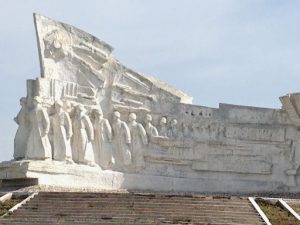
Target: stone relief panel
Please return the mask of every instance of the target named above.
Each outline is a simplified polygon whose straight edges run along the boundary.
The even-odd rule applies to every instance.
[[[15,160],[47,160],[64,161],[68,164],[82,164],[104,170],[112,170],[131,173],[136,173],[182,177],[198,177],[205,176],[209,173],[230,174],[246,174],[272,177],[282,172],[287,175],[283,179],[289,180],[289,185],[297,185],[296,177],[300,163],[300,137],[297,123],[293,122],[287,109],[269,109],[221,104],[219,108],[191,105],[191,97],[152,77],[144,76],[127,68],[111,56],[112,47],[92,36],[69,25],[54,21],[41,16],[35,17],[39,47],[42,77],[27,81],[27,97],[20,99],[21,108],[15,120],[19,127],[16,134],[14,156]]]
[[[226,129],[226,137],[230,138],[234,138],[242,140],[264,141],[283,142],[285,141],[285,129],[283,128],[275,128],[271,126],[267,126],[263,128],[251,127],[252,126],[247,127],[241,126],[231,126]]]

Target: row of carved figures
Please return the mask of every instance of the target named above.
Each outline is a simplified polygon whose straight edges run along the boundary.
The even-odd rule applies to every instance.
[[[31,159],[67,161],[69,163],[79,163],[94,166],[99,166],[104,169],[116,168],[121,169],[132,165],[136,168],[144,167],[144,145],[147,145],[152,136],[159,136],[157,129],[152,123],[152,115],[146,114],[145,127],[136,121],[137,117],[135,113],[129,113],[128,124],[120,119],[120,114],[117,110],[113,113],[112,126],[108,120],[104,118],[100,107],[95,109],[88,115],[85,107],[81,104],[77,104],[72,107],[64,107],[62,100],[57,100],[54,104],[54,113],[49,115],[46,108],[42,106],[43,100],[38,96],[32,99],[32,104],[28,104],[26,98],[21,98],[20,103],[22,107],[15,120],[19,126],[15,138],[15,144],[14,159]],[[171,135],[172,129],[162,129],[162,136]],[[165,116],[161,120],[166,123]]]
[[[53,113],[48,113],[47,108],[43,106],[43,100],[38,96],[29,101],[25,98],[21,98],[20,103],[22,107],[19,113],[15,119],[19,126],[15,139],[15,144],[14,159],[52,159],[60,161],[66,161],[70,163],[81,163],[93,166],[99,165],[104,169],[114,168],[119,169],[123,169],[131,164],[135,167],[144,167],[144,151],[146,146],[152,137],[158,136],[172,139],[191,138],[195,138],[191,134],[191,130],[194,131],[194,127],[190,127],[183,123],[179,127],[177,119],[172,119],[168,122],[165,116],[161,117],[160,122],[157,129],[152,123],[152,116],[146,113],[145,122],[145,126],[137,121],[137,117],[135,113],[129,113],[128,124],[120,119],[120,114],[117,110],[113,114],[112,124],[103,117],[102,111],[100,105],[88,113],[83,105],[78,103],[63,102],[59,100],[54,103],[54,107]],[[199,127],[195,123],[194,126]]]

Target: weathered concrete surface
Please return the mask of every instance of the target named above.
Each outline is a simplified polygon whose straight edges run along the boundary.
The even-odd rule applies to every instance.
[[[287,185],[282,185],[282,182],[269,180],[265,180],[263,175],[259,181],[255,176],[249,176],[245,177],[244,175],[234,176],[227,175],[225,176],[212,176],[208,179],[206,173],[203,173],[202,176],[194,177],[180,177],[143,174],[127,173],[108,170],[101,171],[97,168],[84,165],[70,165],[63,162],[51,161],[41,161],[36,160],[32,161],[12,162],[5,162],[1,164],[0,171],[0,179],[6,180],[7,179],[34,178],[38,178],[38,184],[43,185],[55,186],[67,188],[90,188],[106,190],[118,190],[122,189],[133,190],[138,190],[162,192],[180,192],[217,193],[246,194],[269,193],[273,192],[278,193],[297,193],[298,190]]]
[[[27,81],[27,96],[21,99],[21,109],[15,120],[19,125],[15,140],[15,151],[14,158],[19,161],[0,164],[1,179],[27,178],[38,178],[41,184],[86,186],[100,186],[106,188],[144,189],[161,191],[240,192],[293,192],[300,191],[299,171],[300,159],[300,133],[299,128],[300,94],[296,93],[281,97],[282,109],[273,109],[221,104],[216,108],[192,105],[192,98],[187,95],[152,77],[145,76],[130,69],[123,65],[111,54],[112,47],[99,39],[74,27],[39,15],[34,15],[41,66],[41,77]]]

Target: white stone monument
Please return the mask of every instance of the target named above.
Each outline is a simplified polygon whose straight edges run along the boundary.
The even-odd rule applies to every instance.
[[[27,81],[27,96],[21,99],[21,109],[15,120],[19,126],[15,139],[14,160],[0,163],[0,178],[4,183],[20,179],[34,179],[40,184],[74,187],[90,187],[110,189],[134,189],[158,191],[213,192],[237,192],[241,193],[260,192],[300,192],[300,94],[296,93],[280,97],[282,109],[272,109],[222,104],[215,108],[193,105],[191,97],[152,77],[146,76],[129,69],[112,56],[112,47],[95,37],[70,25],[55,21],[40,15],[34,15],[41,68],[41,77]]]

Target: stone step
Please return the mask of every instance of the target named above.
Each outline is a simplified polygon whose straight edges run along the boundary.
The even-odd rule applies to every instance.
[[[92,217],[97,218],[110,217],[114,218],[116,214],[119,217],[135,216],[140,217],[156,218],[158,214],[156,213],[147,213],[149,212],[141,213],[137,212],[137,213],[127,213],[123,211],[110,213],[109,212],[105,212],[83,213],[79,214],[73,213],[68,213],[64,211],[60,212],[62,213],[52,213],[47,215],[46,213],[42,214],[37,214],[29,212],[19,213],[16,212],[13,216],[14,216],[14,218],[20,217],[19,218],[27,217],[28,218],[38,218],[42,217],[44,218],[53,216],[62,218],[67,217],[75,218]],[[173,215],[180,216],[188,216],[191,218],[201,217],[212,216],[215,218],[239,218],[237,219],[246,218],[252,218],[254,214],[238,214],[240,215],[233,214],[229,214],[226,212],[210,211],[212,212],[202,212],[198,214],[190,213],[185,213],[171,212],[160,214],[158,215],[168,216],[172,217]]]
[[[82,195],[56,195],[50,194],[52,195],[46,194],[39,194],[39,195],[41,199],[46,198],[48,199],[49,197],[54,198],[74,198],[74,197],[78,199],[80,198],[84,199],[99,198],[107,198],[132,199],[161,199],[163,200],[168,199],[177,200],[175,199],[182,200],[192,200],[190,201],[199,200],[205,200],[226,201],[237,201],[241,202],[248,198],[220,198],[200,197],[191,197],[173,196],[169,196],[169,197],[157,195],[158,196],[148,195],[150,196],[144,195],[135,195],[123,194],[125,195],[119,194],[96,194],[90,195],[90,194],[86,196]]]
[[[68,201],[70,202],[75,201],[79,201],[79,200],[84,202],[85,201],[96,201],[100,202],[103,200],[109,199],[113,202],[117,202],[115,201],[122,202],[128,202],[132,201],[139,202],[148,202],[152,201],[159,202],[181,202],[200,203],[208,203],[212,202],[221,203],[227,204],[225,203],[232,204],[246,204],[247,202],[247,200],[239,201],[234,201],[226,200],[228,201],[209,200],[198,200],[200,201],[194,200],[190,200],[170,199],[165,199],[167,200],[161,199],[149,199],[143,198],[129,199],[107,198],[93,198],[89,199],[79,198],[73,197],[75,198],[63,198],[64,201]],[[60,202],[63,200],[60,198],[55,198],[51,199],[39,199],[39,202],[46,201],[53,201]]]
[[[159,214],[154,215],[152,214],[128,213],[124,213],[120,212],[119,214],[99,213],[97,214],[93,213],[87,214],[70,214],[70,215],[64,212],[60,212],[62,213],[53,214],[45,215],[47,214],[42,215],[34,214],[36,215],[31,214],[25,215],[27,214],[23,214],[13,215],[13,218],[24,218],[24,216],[29,219],[50,218],[54,216],[58,218],[88,218],[88,217],[97,219],[100,218],[100,219],[105,218],[126,218],[130,217],[135,216],[138,218],[157,218],[158,216],[167,217],[179,217],[200,218],[205,218],[212,215],[220,213],[218,212],[204,213],[198,214],[175,214],[173,213]],[[238,216],[237,216],[225,214],[218,214],[220,215],[215,215],[214,219],[215,218],[237,219],[244,218],[256,218],[250,215]],[[8,217],[6,217],[7,219],[12,218],[12,216]]]
[[[103,221],[104,222],[99,221],[95,222],[88,222],[84,221],[86,222],[58,222],[60,223],[54,222],[47,222],[47,225],[97,225],[142,225],[140,224],[147,225],[161,225],[161,223],[159,222],[151,222],[143,221],[143,223],[137,222],[133,222],[129,221],[128,223],[126,222],[119,223],[115,222]],[[10,221],[8,222],[4,222],[0,224],[2,225],[45,225],[45,222],[34,222],[14,221]],[[202,222],[193,223],[193,225],[241,225],[241,224],[240,222],[236,223],[232,222],[214,222],[210,223],[204,222]],[[246,223],[241,223],[244,225],[262,225],[265,223],[256,223],[258,222],[253,223],[249,223],[245,222]],[[181,224],[172,223],[172,225],[182,225],[186,224],[189,225],[189,223],[179,223]],[[169,223],[163,223],[166,225]]]
[[[210,201],[229,202],[229,201],[236,202],[243,202],[246,200],[244,199],[218,199],[198,198],[179,198],[181,197],[173,198],[168,198],[158,197],[160,196],[153,198],[155,197],[151,197],[141,196],[142,197],[136,196],[125,196],[127,197],[121,196],[115,196],[117,195],[111,196],[102,196],[97,195],[93,196],[86,197],[78,196],[40,196],[40,199],[50,199],[48,198],[55,199],[62,199],[60,198],[69,199],[88,199],[86,200],[93,199],[100,199],[107,198],[125,200],[129,200],[142,199],[159,200],[157,199],[164,201],[168,200],[181,201]]]
[[[102,212],[106,211],[111,212],[126,211],[130,212],[133,211],[137,211],[144,212],[142,211],[153,212],[172,212],[176,211],[185,213],[198,211],[205,212],[214,211],[232,213],[236,214],[237,213],[242,214],[253,213],[253,210],[250,208],[246,208],[242,210],[237,209],[239,208],[233,209],[229,209],[226,207],[221,207],[223,208],[217,207],[187,207],[182,205],[180,208],[173,206],[175,207],[165,207],[167,208],[161,207],[152,207],[152,208],[147,206],[143,207],[130,207],[126,208],[120,207],[115,207],[105,208],[107,207],[99,208],[95,207],[87,208],[80,208],[80,206],[72,207],[73,206],[65,207],[52,207],[48,206],[43,208],[41,207],[24,206],[20,208],[18,212],[23,212],[21,211],[29,212],[27,211],[34,212],[44,213],[55,212],[60,212],[60,211],[77,213],[78,212],[97,212],[102,211]]]
[[[137,199],[128,199],[108,198],[93,198],[89,199],[75,198],[71,199],[63,198],[55,199],[57,198],[41,199],[39,197],[38,202],[50,202],[48,201],[57,202],[72,202],[76,201],[87,202],[104,202],[108,199],[112,202],[139,202],[149,202],[174,203],[183,203],[187,202],[191,204],[202,204],[200,203],[206,204],[211,203],[222,204],[241,205],[247,205],[249,204],[248,200],[240,201],[241,202],[231,201],[224,201],[210,200],[194,201],[196,200],[191,201],[187,200],[173,200],[153,199],[141,199],[143,198]],[[34,198],[33,202],[37,201]]]
[[[194,195],[196,196],[190,195],[177,195],[151,194],[143,193],[139,194],[135,193],[87,193],[78,193],[66,192],[62,193],[58,192],[40,192],[39,195],[41,197],[63,197],[68,198],[66,197],[89,198],[93,198],[98,196],[103,197],[108,197],[117,196],[120,198],[134,198],[136,197],[141,198],[146,197],[144,198],[165,199],[173,199],[177,198],[182,199],[195,199],[224,200],[243,200],[247,198],[245,197],[240,197],[232,196],[234,197],[220,196],[208,196]]]
[[[241,214],[252,214],[254,210],[250,209],[246,209],[242,210],[237,209],[217,208],[196,207],[192,208],[188,208],[184,206],[180,208],[176,207],[172,208],[150,208],[146,207],[142,208],[131,208],[125,209],[121,207],[111,208],[81,208],[79,207],[75,208],[69,207],[67,208],[63,207],[59,208],[61,207],[53,208],[55,207],[39,208],[33,208],[29,206],[24,206],[17,211],[20,212],[28,212],[28,211],[36,213],[46,213],[52,212],[50,213],[65,211],[63,212],[74,213],[83,213],[88,212],[92,213],[101,211],[102,212],[116,212],[123,211],[130,212],[134,211],[139,212],[155,213],[160,212],[163,210],[165,212],[176,212],[189,213],[191,210],[192,212],[196,210],[198,211],[205,212],[216,211],[222,213],[232,213],[236,215]]]
[[[147,194],[117,193],[62,193],[56,192],[52,193],[46,192],[41,192],[32,199],[10,215],[4,218],[0,218],[0,224],[5,224],[9,225],[16,224],[28,225],[53,224],[65,225],[74,224],[120,224],[124,225],[131,224],[205,224],[217,225],[258,224],[264,224],[259,216],[246,198],[199,197],[175,195]]]
[[[67,207],[71,206],[72,207],[90,208],[95,207],[107,207],[105,208],[114,207],[142,207],[147,204],[147,206],[152,207],[158,207],[156,206],[165,207],[169,207],[178,206],[179,203],[174,202],[176,203],[168,202],[170,203],[160,202],[125,202],[127,203],[119,202],[106,202],[108,203],[102,202],[93,201],[89,202],[83,202],[79,201],[67,202],[69,201],[63,202],[50,201],[46,202],[34,202],[30,205],[33,207],[42,207],[49,206],[54,208],[57,207]],[[184,202],[179,204],[191,208],[204,207],[225,207],[234,209],[239,208],[242,210],[251,206],[250,204],[246,204],[240,205],[236,204],[234,205],[230,204],[212,203],[199,203],[201,204],[193,203],[186,203]],[[80,205],[77,204],[80,203]]]
[[[114,208],[113,207],[109,208],[96,208],[94,207],[89,209],[87,208],[79,208],[81,207],[74,208],[70,207],[66,208],[60,207],[55,208],[53,207],[46,207],[42,209],[38,208],[27,207],[21,208],[19,210],[20,212],[24,211],[28,211],[42,213],[48,213],[54,211],[52,212],[57,212],[57,209],[60,209],[60,211],[78,213],[93,212],[97,212],[101,211],[104,212],[110,212],[129,211],[127,212],[135,211],[142,212],[144,211],[149,213],[154,212],[154,213],[158,212],[160,213],[161,211],[168,212],[189,213],[189,211],[199,211],[204,212],[217,211],[221,213],[221,212],[232,213],[236,215],[241,214],[250,214],[254,213],[252,209],[248,209],[240,210],[237,207],[234,211],[234,209],[220,208],[214,208],[198,207],[190,208],[182,206],[181,208],[176,207],[168,208],[135,208],[131,208],[125,209],[120,207]]]
[[[85,218],[79,219],[81,218],[69,219],[55,219],[47,218],[47,220],[43,219],[22,219],[6,220],[6,222],[15,222],[20,221],[23,225],[23,222],[32,223],[44,222],[44,224],[46,220],[48,225],[48,223],[73,223],[77,222],[78,223],[82,222],[95,223],[102,223],[102,222],[106,224],[108,222],[113,223],[111,222],[118,223],[126,223],[139,222],[140,224],[149,223],[172,224],[178,224],[176,223],[185,224],[193,224],[204,223],[208,224],[215,223],[229,223],[252,224],[264,224],[260,221],[254,220],[248,220],[245,218],[242,223],[240,219],[226,219],[198,218],[184,218],[176,217],[170,218],[162,217],[158,217],[154,219],[148,218],[132,218],[126,217],[128,218],[118,217],[120,218],[106,219],[101,219]],[[195,219],[198,221],[194,223]]]
[[[137,192],[139,191],[133,192],[129,192],[125,190],[123,191],[115,191],[111,190],[113,191],[105,191],[101,192],[97,191],[96,192],[88,191],[90,192],[76,191],[67,192],[55,191],[40,191],[39,194],[42,195],[52,195],[57,196],[64,195],[73,195],[71,196],[80,195],[84,196],[97,195],[120,195],[124,196],[128,195],[133,196],[152,196],[157,197],[155,196],[170,197],[178,197],[188,198],[192,197],[192,198],[196,197],[211,198],[228,198],[226,199],[233,198],[242,198],[242,196],[221,195],[205,195],[189,193],[175,193],[155,192]]]
[[[41,199],[50,197],[53,198],[62,198],[60,197],[67,198],[75,198],[73,197],[79,198],[83,198],[87,199],[92,198],[114,198],[125,199],[129,198],[134,199],[141,199],[139,198],[146,199],[165,199],[192,200],[209,200],[228,201],[243,201],[247,198],[218,198],[198,197],[191,197],[173,196],[169,196],[169,197],[157,195],[158,196],[148,195],[135,195],[123,194],[125,195],[119,194],[94,194],[92,195],[90,194],[86,196],[82,195],[62,195],[44,194],[39,194],[39,195]]]
[[[47,221],[50,219],[55,218],[63,220],[70,220],[74,221],[81,220],[86,220],[90,221],[93,220],[97,220],[105,218],[116,220],[121,218],[125,219],[136,218],[142,219],[143,217],[145,220],[150,219],[156,220],[160,216],[166,218],[176,218],[180,217],[187,218],[195,220],[213,218],[213,220],[221,219],[222,220],[240,221],[242,219],[249,221],[257,221],[257,218],[250,215],[237,216],[225,214],[219,214],[219,212],[203,213],[197,215],[193,214],[181,214],[173,213],[154,215],[149,214],[129,213],[121,213],[115,214],[103,213],[77,214],[69,214],[62,212],[63,213],[45,215],[47,214],[39,215],[41,214],[23,214],[13,215],[13,218],[17,219],[18,218],[22,219],[25,218],[28,220],[43,220],[47,219]]]
[[[66,192],[67,193],[62,193],[50,192],[52,193],[46,192],[40,192],[39,194],[40,198],[49,198],[47,197],[56,198],[62,198],[60,197],[69,198],[74,198],[72,197],[81,198],[86,198],[107,197],[117,197],[121,199],[124,198],[137,198],[158,199],[178,199],[182,200],[186,199],[195,200],[201,200],[201,199],[225,201],[228,200],[243,201],[247,198],[241,197],[223,197],[201,196],[194,196],[172,195],[166,195],[142,194],[120,193],[76,193],[74,194]]]

